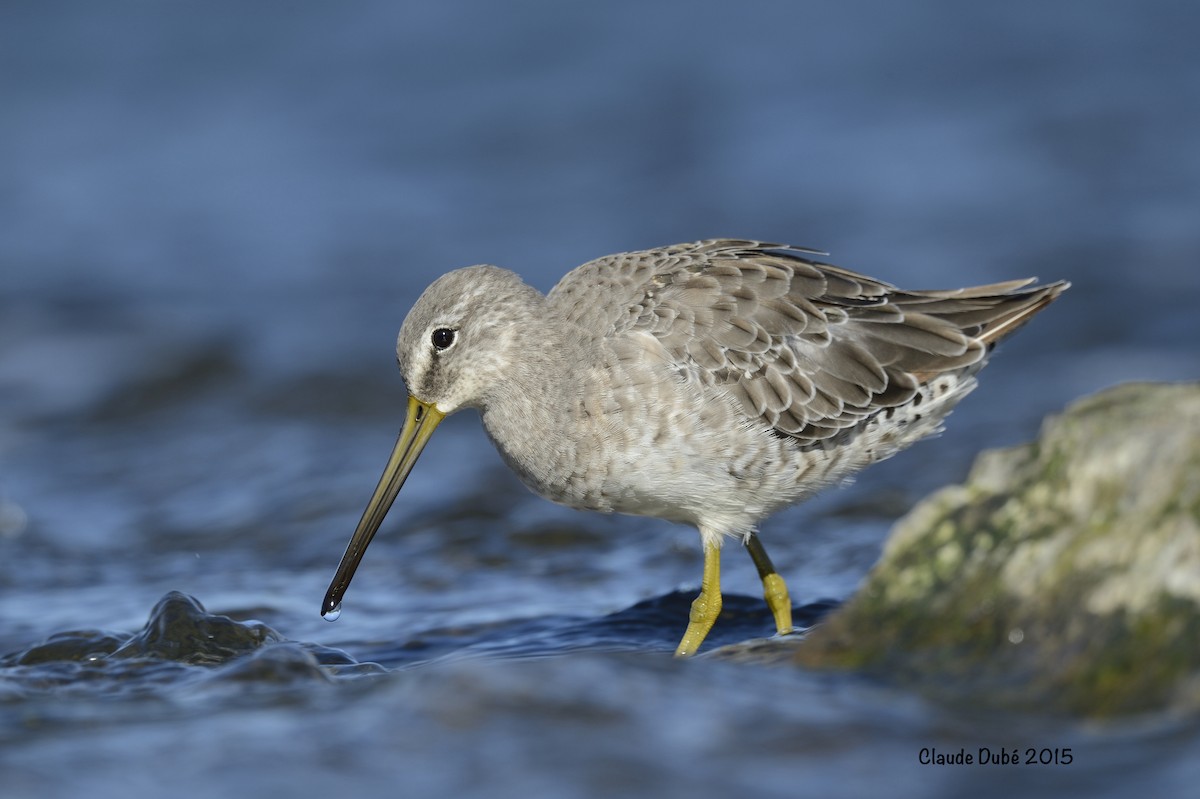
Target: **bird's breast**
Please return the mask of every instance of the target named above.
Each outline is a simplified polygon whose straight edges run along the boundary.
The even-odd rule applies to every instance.
[[[529,488],[545,498],[575,508],[647,516],[694,524],[716,517],[728,521],[725,525],[743,532],[775,506],[788,479],[787,449],[776,437],[747,425],[739,406],[725,396],[717,396],[676,377],[646,374],[653,367],[627,360],[602,372],[603,380],[588,380],[580,385],[586,389],[560,394],[557,402],[548,403],[545,396],[523,395],[488,407],[483,414],[484,425],[503,458]]]

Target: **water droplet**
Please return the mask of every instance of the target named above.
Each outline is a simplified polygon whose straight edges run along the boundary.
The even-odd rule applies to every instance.
[[[342,604],[340,602],[331,609],[322,613],[322,617],[327,621],[332,622],[336,621],[340,616],[342,608]]]

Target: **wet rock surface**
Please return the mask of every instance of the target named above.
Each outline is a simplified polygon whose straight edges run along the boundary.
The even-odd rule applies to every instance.
[[[935,492],[899,522],[864,587],[794,652],[794,661],[807,666],[861,669],[920,687],[938,696],[988,705],[1098,715],[1169,709],[1200,711],[1200,384],[1126,384],[1083,399],[1046,421],[1037,440],[1015,448],[985,452],[978,458],[966,483]]]
[[[251,652],[265,645],[282,641],[282,637],[268,626],[254,621],[238,622],[226,616],[208,614],[196,599],[175,591],[169,593],[155,606],[145,627],[113,653],[113,657],[149,657],[201,665],[215,665]]]
[[[144,628],[133,634],[99,630],[80,630],[57,633],[42,642],[0,658],[0,666],[11,689],[25,691],[49,690],[79,682],[96,683],[102,680],[140,693],[161,683],[197,677],[286,684],[300,679],[324,679],[333,674],[369,673],[383,670],[373,664],[359,664],[340,650],[288,641],[272,628],[255,620],[239,621],[223,615],[210,614],[197,599],[173,590],[156,603]]]

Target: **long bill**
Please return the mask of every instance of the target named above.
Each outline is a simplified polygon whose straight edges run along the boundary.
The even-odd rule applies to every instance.
[[[323,601],[321,615],[330,616],[338,611],[343,597],[364,554],[432,433],[445,416],[433,403],[425,403],[409,395],[406,421],[384,471],[348,545]]]

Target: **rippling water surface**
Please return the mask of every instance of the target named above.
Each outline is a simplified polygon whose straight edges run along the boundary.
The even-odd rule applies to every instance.
[[[1070,294],[1004,347],[942,436],[864,474],[853,485],[771,519],[763,534],[809,621],[849,595],[876,558],[891,521],[928,490],[961,477],[978,449],[1029,439],[1042,417],[1076,396],[1122,380],[1195,379],[1200,372],[1200,161],[1196,13],[1169,3],[947,4],[364,4],[12,4],[3,13],[0,239],[0,655],[0,766],[4,796],[451,794],[510,796],[667,795],[1013,795],[1014,791],[1188,794],[1200,777],[1196,723],[1168,717],[1095,724],[975,713],[853,678],[713,659],[671,660],[701,568],[695,531],[650,521],[573,513],[530,496],[501,464],[470,413],[442,425],[359,571],[337,624],[318,618],[319,601],[400,426],[404,395],[391,352],[396,329],[418,292],[442,271],[483,260],[514,268],[544,290],[571,266],[609,252],[728,234],[832,249],[831,261],[918,288],[1033,276],[1074,281]],[[750,563],[733,552],[725,561],[729,612],[713,634],[715,646],[771,633]],[[1073,748],[1071,766],[921,766],[920,750],[980,749]]]

